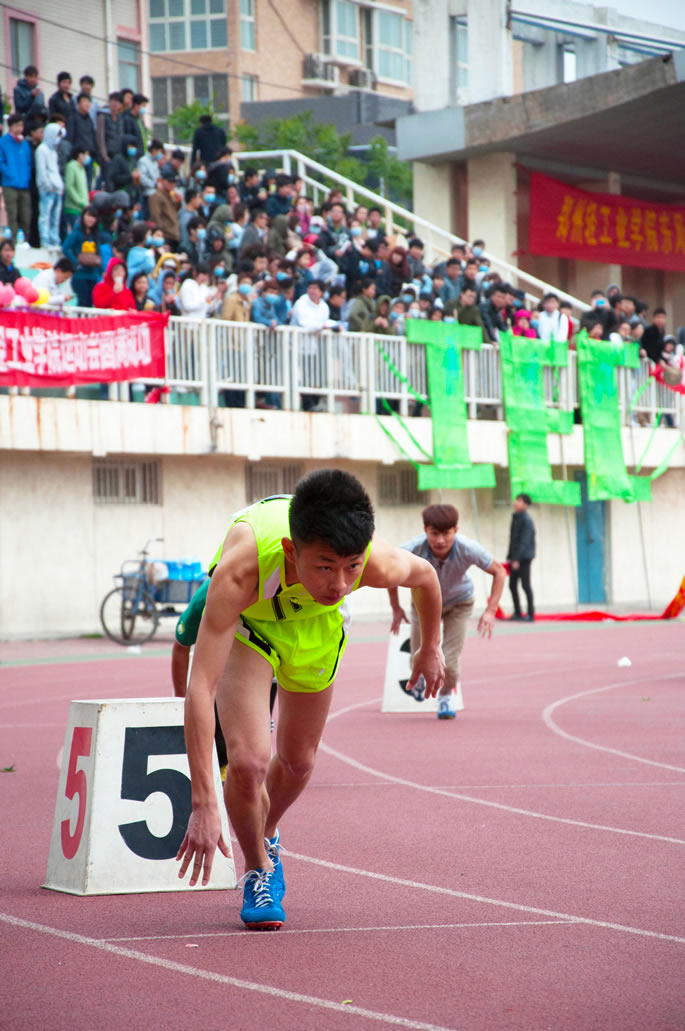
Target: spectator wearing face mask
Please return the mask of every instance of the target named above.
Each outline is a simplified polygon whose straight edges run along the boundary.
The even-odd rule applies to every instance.
[[[207,169],[207,184],[213,187],[215,193],[221,200],[225,200],[227,191],[229,185],[237,182],[237,177],[235,174],[235,170],[231,162],[232,151],[230,147],[224,146],[220,151],[216,160],[210,163]]]
[[[127,268],[123,260],[113,256],[108,263],[103,281],[97,284],[92,290],[92,303],[95,308],[127,311],[135,308],[135,301],[133,295],[126,285]]]
[[[279,175],[276,180],[276,191],[267,198],[266,205],[266,210],[267,214],[270,218],[274,218],[279,215],[289,215],[292,209],[292,181],[289,175]]]
[[[149,142],[147,153],[138,158],[137,167],[140,175],[139,182],[140,190],[147,206],[149,199],[155,191],[157,182],[160,172],[160,165],[164,158],[164,149],[162,141],[155,138]]]
[[[151,231],[145,223],[137,222],[131,230],[132,246],[127,254],[128,284],[130,288],[134,277],[142,272],[149,275],[154,271],[155,265],[154,251],[152,249],[153,237]]]
[[[177,250],[180,234],[178,214],[180,203],[175,190],[176,176],[173,168],[165,168],[160,171],[155,192],[149,199],[150,216],[161,230],[165,239],[172,249]]]
[[[123,130],[125,134],[135,141],[136,149],[136,162],[144,156],[148,134],[144,123],[143,116],[147,109],[148,98],[139,92],[133,95],[131,106],[124,113],[124,119]]]
[[[202,200],[200,212],[207,222],[210,219],[216,206],[217,200],[217,194],[213,185],[207,183],[202,192]]]
[[[251,301],[253,293],[253,282],[251,274],[243,272],[238,275],[237,289],[224,298],[221,314],[222,319],[233,322],[250,322],[250,315]]]
[[[124,132],[124,118],[122,113],[123,105],[121,93],[114,91],[109,94],[107,109],[102,109],[98,112],[96,134],[97,138],[98,150],[102,164],[103,175],[107,180],[107,166],[115,157],[121,153],[121,145]]]
[[[197,265],[206,260],[206,243],[207,229],[202,219],[196,216],[187,223],[186,232],[186,244],[184,251],[193,265]]]
[[[256,208],[252,210],[252,217],[251,221],[245,228],[241,239],[239,252],[241,256],[250,248],[256,245],[266,245],[268,238],[268,218],[264,209]]]
[[[206,237],[204,241],[205,247],[206,258],[213,266],[220,262],[224,265],[229,273],[233,268],[233,256],[228,246],[224,229],[215,223],[207,227]]]
[[[46,127],[43,141],[36,150],[36,183],[39,194],[39,232],[41,247],[60,247],[60,235],[59,230],[64,191],[64,182],[60,173],[57,152],[57,146],[64,130],[59,124],[51,123]]]
[[[124,134],[121,143],[121,151],[108,163],[105,178],[105,184],[108,192],[125,191],[128,195],[132,205],[136,203],[140,196],[139,186],[140,180],[140,173],[137,167],[137,151],[134,138]]]
[[[474,240],[471,246],[471,252],[474,258],[479,259],[483,256],[485,249],[485,241],[481,239],[476,239],[478,240]]]
[[[277,280],[266,280],[261,294],[252,302],[251,311],[251,321],[272,329],[284,324],[286,320],[282,311],[280,285]]]
[[[94,159],[98,159],[97,143],[94,123],[90,116],[91,100],[87,94],[81,93],[77,97],[73,116],[67,124],[67,137],[72,146],[72,157],[80,149],[87,151]],[[92,182],[89,178],[89,187]]]

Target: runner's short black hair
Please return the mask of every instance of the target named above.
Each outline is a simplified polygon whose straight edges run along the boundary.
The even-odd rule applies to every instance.
[[[435,504],[425,507],[422,513],[423,523],[425,528],[432,528],[443,533],[453,528],[457,528],[459,517],[458,511],[454,506],[447,504]]]
[[[311,473],[298,483],[290,505],[289,514],[290,535],[297,548],[318,541],[322,542],[337,555],[344,557],[361,554],[366,550],[374,531],[374,514],[371,500],[360,482],[350,474],[338,469],[322,469]]]

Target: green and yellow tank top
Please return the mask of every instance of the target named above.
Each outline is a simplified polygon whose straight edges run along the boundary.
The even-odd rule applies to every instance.
[[[244,611],[245,617],[263,621],[288,621],[305,619],[333,611],[345,605],[347,599],[343,598],[336,606],[325,606],[315,601],[301,583],[286,585],[285,555],[282,545],[282,538],[290,536],[289,519],[289,508],[292,495],[280,495],[267,498],[236,513],[230,525],[229,530],[239,522],[246,522],[252,528],[257,542],[259,577],[258,600]],[[362,570],[353,585],[352,590],[358,589],[370,553],[371,543],[366,550]],[[219,561],[223,547],[223,540],[209,566],[210,576]]]

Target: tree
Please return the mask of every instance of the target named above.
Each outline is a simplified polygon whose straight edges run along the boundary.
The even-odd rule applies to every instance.
[[[380,193],[408,206],[412,201],[412,175],[411,166],[400,161],[389,152],[387,141],[381,136],[374,137],[369,146],[368,160],[364,161],[349,155],[351,133],[339,134],[335,125],[315,122],[312,111],[306,111],[285,119],[266,118],[258,127],[242,122],[235,127],[234,136],[246,151],[273,150],[295,150],[365,187],[370,180],[374,183],[380,183]]]

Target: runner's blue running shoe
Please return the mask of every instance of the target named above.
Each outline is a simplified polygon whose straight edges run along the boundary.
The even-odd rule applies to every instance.
[[[286,919],[283,908],[275,892],[274,871],[256,869],[247,872],[239,882],[237,886],[243,881],[243,904],[241,912],[241,918],[249,930],[275,930],[280,929]]]
[[[271,860],[274,867],[272,885],[272,889],[275,897],[282,901],[286,889],[282,863],[280,856],[281,845],[280,844],[280,834],[277,828],[274,838],[265,837],[264,841],[267,854]]]

